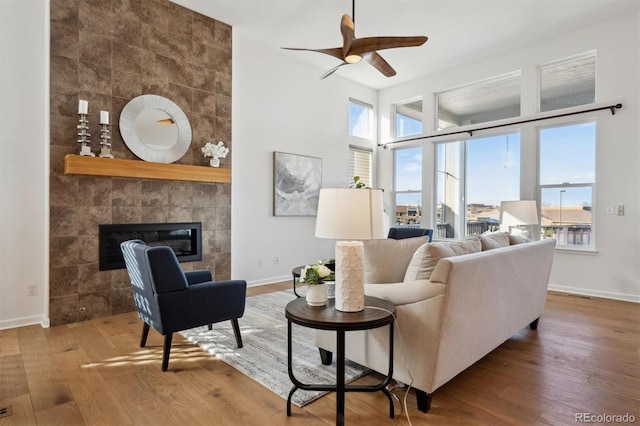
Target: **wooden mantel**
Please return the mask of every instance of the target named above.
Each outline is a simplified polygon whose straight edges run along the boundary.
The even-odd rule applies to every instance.
[[[138,160],[114,159],[83,156],[72,154],[67,154],[64,160],[64,173],[69,174],[152,179],[227,183],[231,182],[230,168],[217,168],[213,167],[149,162]]]

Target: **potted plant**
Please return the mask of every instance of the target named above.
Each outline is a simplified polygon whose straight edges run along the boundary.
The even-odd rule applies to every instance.
[[[229,152],[228,148],[224,146],[224,141],[218,141],[217,145],[212,142],[208,142],[200,149],[205,157],[212,157],[210,160],[210,165],[213,167],[218,167],[219,165],[220,158],[225,158]]]
[[[313,265],[306,265],[302,270],[300,276],[300,283],[306,283],[308,286],[306,298],[308,306],[323,306],[326,304],[327,294],[325,282],[335,280],[334,272],[325,265],[324,262],[320,261]]]

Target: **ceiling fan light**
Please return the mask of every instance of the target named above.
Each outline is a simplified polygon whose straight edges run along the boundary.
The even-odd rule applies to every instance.
[[[359,55],[349,55],[345,57],[345,62],[352,64],[359,63],[362,59],[363,58]]]

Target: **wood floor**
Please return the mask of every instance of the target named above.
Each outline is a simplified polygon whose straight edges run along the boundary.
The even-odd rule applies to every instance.
[[[134,312],[111,317],[43,329],[37,326],[0,331],[0,408],[10,406],[13,414],[0,418],[0,425],[328,425],[335,424],[335,397],[330,394],[302,408],[293,407],[293,417],[287,418],[285,401],[246,376],[187,342],[176,333],[168,372],[161,372],[162,337],[152,330],[146,348],[139,348],[141,324]],[[523,330],[434,393],[432,408],[428,415],[417,411],[414,391],[410,392],[407,403],[412,425],[444,425],[459,424],[576,425],[576,413],[635,416],[636,424],[640,423],[640,304],[550,293],[538,331]],[[346,422],[350,425],[391,425],[386,398],[380,393],[348,393],[346,404]],[[250,295],[287,288],[290,283],[250,289]],[[396,424],[408,425],[407,418],[401,417]],[[376,377],[365,377],[361,382],[372,383]]]

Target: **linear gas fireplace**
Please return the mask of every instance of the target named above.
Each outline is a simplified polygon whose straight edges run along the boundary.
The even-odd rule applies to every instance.
[[[202,259],[202,227],[201,222],[191,222],[187,223],[162,223],[140,224],[121,224],[99,225],[99,270],[125,269],[125,264],[120,247],[121,242],[133,239],[140,239],[150,246],[168,246],[172,248],[180,262],[198,261]]]

